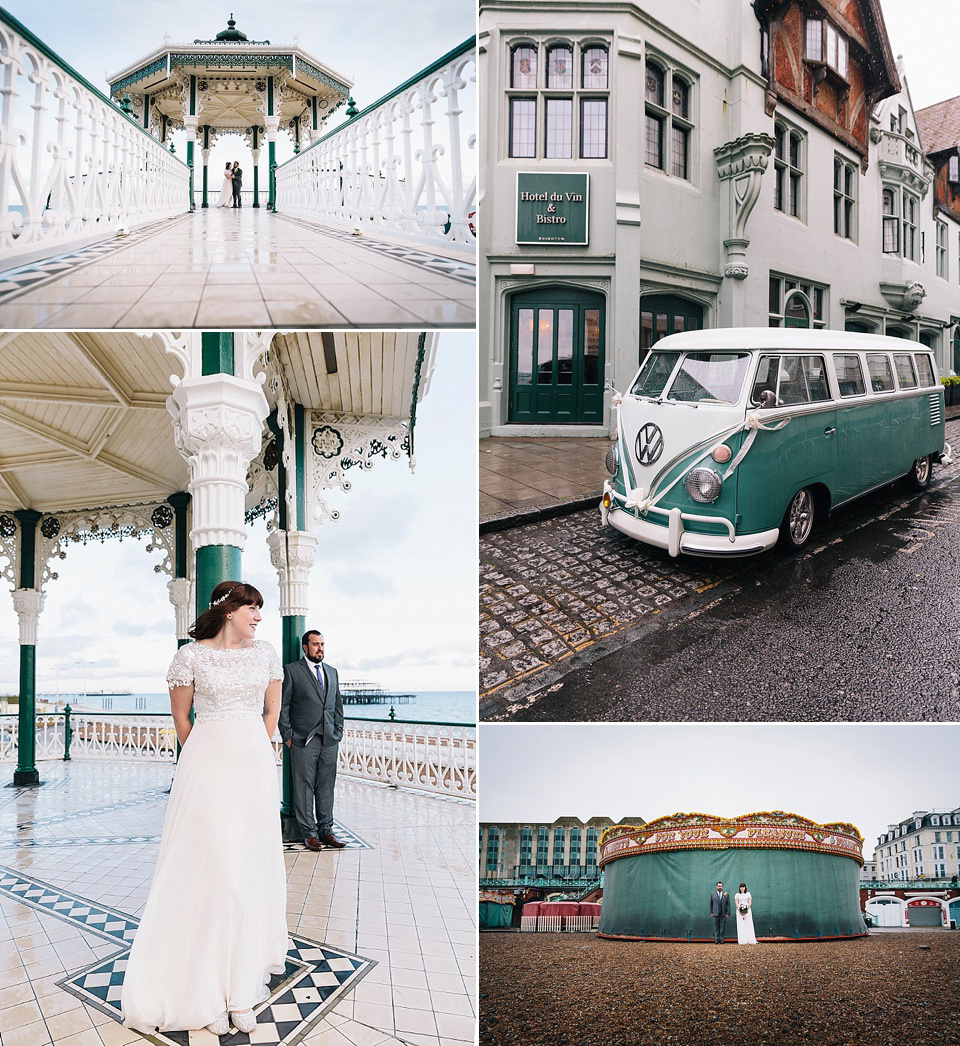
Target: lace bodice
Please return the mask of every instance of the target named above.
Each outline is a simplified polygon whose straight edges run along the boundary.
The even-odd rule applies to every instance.
[[[197,643],[189,643],[180,648],[174,656],[167,674],[168,687],[193,684],[196,720],[259,718],[263,715],[264,694],[269,682],[283,679],[282,667],[275,649],[268,642],[257,640],[252,646],[236,649],[219,650]]]

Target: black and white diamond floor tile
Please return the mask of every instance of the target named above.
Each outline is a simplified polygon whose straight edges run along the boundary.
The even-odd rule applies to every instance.
[[[41,911],[81,927],[107,940],[123,945],[129,945],[132,941],[138,924],[137,920],[112,908],[102,905],[41,881],[16,870],[0,866],[0,896],[6,896]]]
[[[249,1034],[235,1031],[220,1037],[221,1046],[245,1046],[254,1042],[259,1046],[288,1046],[296,1042],[377,964],[372,960],[292,934],[284,973],[273,977],[268,987],[269,995],[266,1001],[256,1009],[257,1030]],[[99,960],[57,982],[60,987],[119,1022],[122,1021],[120,998],[129,949],[124,949],[107,958]],[[189,1032],[157,1032],[144,1036],[158,1046],[189,1046]]]
[[[374,960],[292,933],[284,972],[270,979],[268,999],[256,1009],[257,1031],[247,1034],[235,1031],[220,1037],[221,1046],[281,1046],[293,1046],[377,964]],[[128,954],[139,922],[135,918],[15,870],[0,865],[0,894],[84,929],[121,947],[118,951],[71,973],[56,983],[60,987],[119,1022],[121,1021],[120,996]],[[156,1033],[146,1038],[160,1046],[190,1046],[189,1032]]]

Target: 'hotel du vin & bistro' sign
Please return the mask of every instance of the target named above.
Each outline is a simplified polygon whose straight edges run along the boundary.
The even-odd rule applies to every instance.
[[[544,244],[549,243],[583,245],[588,244],[589,175],[569,173],[518,173],[516,204],[518,244]]]

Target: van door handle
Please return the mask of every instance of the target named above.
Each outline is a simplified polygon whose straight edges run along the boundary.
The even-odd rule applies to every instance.
[[[835,435],[837,431],[836,427],[829,427],[824,430],[824,434],[827,436]]]

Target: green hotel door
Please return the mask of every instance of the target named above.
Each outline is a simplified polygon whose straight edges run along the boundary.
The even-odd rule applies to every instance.
[[[604,297],[600,294],[568,288],[546,289],[519,293],[512,298],[510,336],[510,423],[601,424],[603,415],[604,349]]]

